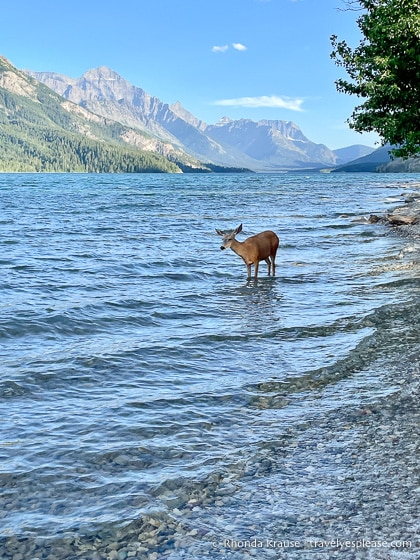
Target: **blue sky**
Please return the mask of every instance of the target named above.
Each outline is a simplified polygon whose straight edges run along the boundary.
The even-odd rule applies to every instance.
[[[2,3],[1,14],[3,23],[0,35],[0,53],[19,68],[40,71],[54,71],[76,78],[89,69],[99,66],[108,66],[132,83],[167,103],[178,101],[197,117],[212,125],[222,117],[259,119],[277,119],[295,122],[309,139],[335,149],[358,143],[374,146],[379,138],[374,134],[358,134],[350,130],[345,122],[358,102],[356,98],[336,92],[334,80],[344,73],[330,60],[331,47],[329,37],[334,33],[356,47],[361,37],[356,22],[357,12],[346,10],[343,0],[122,0],[118,2],[91,0],[64,2],[53,0],[16,0]]]

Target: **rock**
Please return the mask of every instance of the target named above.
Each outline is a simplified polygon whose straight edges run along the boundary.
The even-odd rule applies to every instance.
[[[368,223],[376,223],[381,222],[393,226],[416,226],[420,225],[420,192],[414,192],[407,196],[406,195],[405,206],[395,208],[392,212],[385,217],[381,217],[373,214],[369,216]]]
[[[392,224],[393,225],[413,225],[419,223],[419,216],[417,215],[405,215],[393,213],[394,214],[389,214],[387,217],[388,222]]]
[[[130,457],[127,455],[121,454],[114,458],[113,462],[118,465],[123,466],[128,465],[130,462]]]

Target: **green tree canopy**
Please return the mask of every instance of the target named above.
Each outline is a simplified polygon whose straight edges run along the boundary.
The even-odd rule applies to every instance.
[[[387,143],[397,147],[392,150],[394,156],[406,158],[420,154],[420,0],[354,0],[346,3],[350,9],[358,8],[362,12],[356,20],[363,36],[359,45],[353,49],[344,41],[339,41],[335,34],[331,38],[333,49],[331,57],[338,66],[344,67],[350,79],[339,79],[335,82],[338,91],[364,98],[364,102],[356,107],[348,121],[350,127],[359,132],[368,132],[375,131],[381,136],[383,146]]]

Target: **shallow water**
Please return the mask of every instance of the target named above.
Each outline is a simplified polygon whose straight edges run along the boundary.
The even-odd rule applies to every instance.
[[[267,449],[279,442],[292,442],[310,427],[311,421],[339,408],[367,402],[396,389],[382,383],[384,365],[417,344],[418,321],[407,325],[407,313],[417,313],[413,266],[401,255],[408,241],[390,234],[384,226],[368,224],[359,218],[393,208],[412,177],[368,174],[260,175],[5,175],[0,175],[1,233],[0,391],[2,414],[0,453],[2,537],[80,535],[131,522],[150,512],[180,511],[197,489],[206,488],[207,501],[219,479],[243,481],[237,500],[222,509],[224,525],[232,523]],[[215,228],[232,229],[242,222],[245,228],[239,239],[272,228],[280,237],[276,278],[266,276],[266,263],[261,263],[259,281],[247,281],[245,264],[231,251],[222,252]],[[312,487],[302,487],[300,498],[282,506],[285,517],[306,509]],[[197,513],[201,527],[217,527],[213,512]],[[248,501],[246,514],[261,519],[261,504]],[[236,521],[237,535],[241,534],[241,521]],[[327,474],[337,467],[325,464]]]

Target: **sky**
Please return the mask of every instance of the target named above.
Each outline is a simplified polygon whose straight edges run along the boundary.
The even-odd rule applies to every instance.
[[[362,135],[351,130],[346,122],[360,99],[336,92],[335,79],[347,76],[330,58],[330,35],[335,34],[354,48],[362,38],[356,22],[358,12],[348,10],[343,0],[118,0],[74,0],[67,2],[52,0],[5,0],[1,9],[0,53],[21,69],[58,72],[76,79],[93,67],[108,66],[130,82],[166,103],[180,102],[184,108],[208,124],[214,124],[221,118],[261,120],[265,119],[293,121],[311,141],[336,149],[358,143],[378,147],[379,137],[374,133]]]

